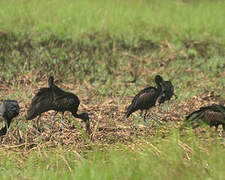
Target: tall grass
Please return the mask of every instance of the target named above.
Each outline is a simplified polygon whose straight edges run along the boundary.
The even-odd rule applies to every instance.
[[[29,179],[98,179],[108,179],[106,180],[115,179],[199,179],[223,179],[224,175],[225,155],[225,150],[221,144],[220,140],[211,139],[207,134],[203,135],[205,140],[201,140],[197,138],[190,132],[182,138],[180,136],[176,131],[172,131],[171,135],[165,139],[159,137],[155,137],[150,139],[138,139],[135,143],[128,145],[117,144],[102,151],[96,147],[92,152],[85,152],[78,154],[75,147],[59,147],[56,149],[45,149],[33,151],[23,154],[10,151],[0,154],[1,160],[1,179],[22,179],[20,178]]]
[[[0,1],[0,14],[1,18],[0,29],[6,31],[25,34],[30,34],[38,36],[47,36],[50,34],[55,34],[62,37],[71,37],[76,39],[81,34],[95,31],[106,32],[119,37],[123,36],[127,41],[140,37],[151,39],[155,41],[168,40],[193,39],[205,37],[225,38],[225,13],[224,9],[225,1],[203,1],[184,3],[181,1],[168,0],[164,1],[150,0],[152,1],[144,0],[114,1],[110,0],[106,1],[100,0],[95,1],[87,0],[80,1],[68,0],[67,1],[53,0],[46,1],[42,0],[38,1],[34,0],[29,1],[25,0],[12,0],[10,1]]]
[[[224,76],[224,60],[225,20],[225,1],[193,1],[187,2],[171,0],[128,0],[124,1],[114,0],[47,0],[15,0],[5,1],[1,0],[0,5],[0,71],[2,87],[1,96],[19,99],[23,109],[30,100],[33,91],[43,85],[46,78],[50,74],[63,81],[63,85],[70,81],[69,85],[62,88],[77,92],[84,105],[87,101],[93,124],[100,122],[104,119],[111,122],[118,121],[127,125],[118,118],[129,99],[135,95],[141,88],[151,84],[155,74],[160,74],[166,79],[171,79],[175,87],[175,91],[179,98],[177,103],[184,102],[184,100],[207,90],[221,93],[225,85]],[[19,151],[8,150],[9,146],[0,146],[0,179],[121,179],[223,179],[224,175],[225,155],[223,142],[218,138],[216,133],[206,133],[200,138],[194,135],[192,131],[180,135],[176,130],[172,130],[163,139],[161,132],[151,138],[140,137],[134,142],[126,142],[126,144],[113,144],[105,137],[106,142],[92,145],[89,150],[78,152],[75,144],[70,147],[66,145],[53,148],[40,149],[38,145],[32,150],[24,148]],[[118,102],[117,106],[119,111],[113,116],[109,115],[114,108],[95,110],[104,97],[107,101],[115,98]],[[14,34],[13,38],[4,38],[1,32]],[[126,82],[133,80],[137,74],[138,80],[131,84]],[[24,120],[24,108],[20,121]],[[191,108],[181,104],[180,108]],[[179,114],[181,118],[185,114]]]

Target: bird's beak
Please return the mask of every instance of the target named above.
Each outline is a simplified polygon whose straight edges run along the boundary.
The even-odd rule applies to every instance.
[[[85,122],[86,124],[86,130],[89,135],[91,134],[90,123],[89,124],[89,119]]]

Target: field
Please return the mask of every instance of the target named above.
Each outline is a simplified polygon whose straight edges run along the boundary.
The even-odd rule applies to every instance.
[[[0,91],[1,99],[17,99],[20,105],[20,114],[13,122],[8,133],[3,137],[0,147],[0,179],[137,179],[224,179],[225,153],[225,142],[221,126],[218,131],[205,125],[195,129],[187,128],[180,130],[186,115],[202,106],[213,104],[225,104],[225,18],[225,1],[213,0],[184,1],[180,0],[129,0],[125,1],[113,0],[84,0],[80,1],[40,0],[9,0],[0,2]],[[55,77],[57,86],[67,91],[71,91],[79,96],[81,102],[79,112],[88,112],[90,119],[92,133],[91,138],[87,136],[84,130],[84,124],[78,119],[74,119],[69,111],[65,113],[65,126],[63,136],[61,132],[61,113],[56,116],[52,133],[50,133],[50,117],[55,113],[51,111],[42,115],[44,133],[39,133],[36,129],[35,120],[25,121],[26,112],[33,97],[39,88],[47,86],[47,79],[51,74]],[[143,88],[154,84],[154,78],[157,73],[167,80],[171,80],[175,87],[175,94],[179,97],[170,101],[168,114],[162,113],[157,106],[150,111],[157,119],[159,123],[149,122],[149,126],[145,128],[143,119],[137,113],[133,113],[127,120],[124,116],[127,108],[135,94]]]

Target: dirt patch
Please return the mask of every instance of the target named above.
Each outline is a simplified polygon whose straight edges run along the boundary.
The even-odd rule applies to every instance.
[[[60,121],[61,115],[56,116],[52,130],[50,130],[50,118],[54,113],[53,111],[42,114],[43,129],[42,133],[38,132],[35,123],[36,119],[29,121],[25,120],[26,111],[28,107],[29,103],[25,103],[19,100],[21,109],[20,114],[17,118],[19,122],[19,126],[17,127],[14,122],[8,133],[3,137],[1,145],[2,149],[9,149],[30,151],[37,148],[56,147],[60,145],[68,146],[72,145],[76,145],[76,150],[79,151],[91,149],[93,146],[106,147],[111,144],[119,143],[129,144],[133,143],[138,137],[150,137],[160,132],[161,136],[165,139],[172,126],[173,127],[180,127],[186,115],[200,108],[200,107],[216,103],[223,103],[224,101],[221,97],[213,92],[205,92],[192,98],[185,102],[178,102],[177,100],[173,100],[170,102],[168,114],[162,113],[158,107],[154,108],[150,111],[158,120],[158,123],[153,123],[146,128],[143,121],[138,112],[133,114],[130,118],[126,119],[124,116],[126,107],[129,103],[127,99],[123,104],[119,104],[120,100],[117,98],[113,98],[107,101],[93,103],[94,96],[84,99],[82,99],[79,111],[81,112],[85,111],[89,113],[91,125],[92,133],[90,137],[86,136],[84,124],[80,120],[74,119],[69,112],[65,113],[64,134],[61,133],[61,123]],[[71,89],[76,87],[69,86]]]

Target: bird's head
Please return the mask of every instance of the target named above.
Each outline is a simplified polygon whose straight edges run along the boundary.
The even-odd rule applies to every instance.
[[[54,77],[52,76],[50,76],[48,80],[48,84],[49,88],[54,84]]]
[[[4,100],[0,107],[0,112],[4,118],[9,119],[11,119],[17,116],[18,116],[20,108],[19,109],[19,105],[17,101],[15,100]]]
[[[88,113],[84,113],[82,114],[83,118],[84,123],[85,121],[86,127],[87,132],[90,136],[91,132],[90,125]]]
[[[82,115],[85,122],[90,120],[89,119],[88,113],[83,113]]]
[[[155,78],[155,80],[156,84],[160,83],[164,80],[163,79],[160,75],[156,75]]]

